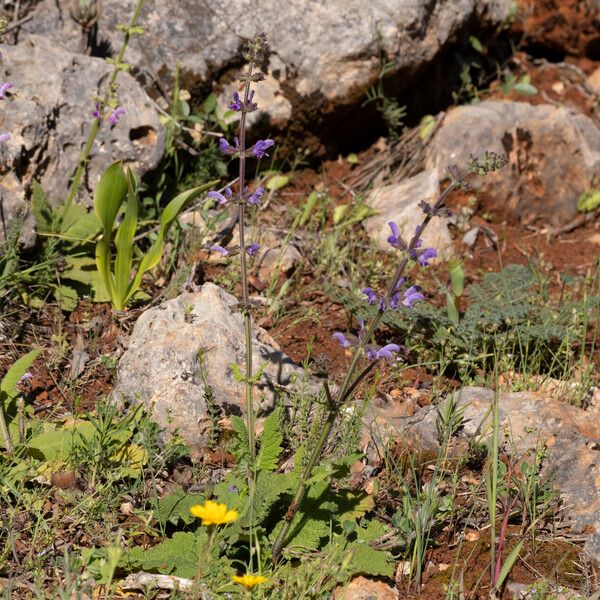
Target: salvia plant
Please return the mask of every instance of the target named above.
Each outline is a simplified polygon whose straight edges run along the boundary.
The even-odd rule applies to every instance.
[[[425,247],[422,236],[432,219],[450,216],[446,201],[451,191],[466,187],[466,179],[470,174],[485,175],[504,166],[507,158],[495,153],[487,153],[480,159],[472,158],[463,170],[456,168],[450,169],[451,182],[432,205],[422,201],[419,206],[424,218],[410,239],[403,239],[397,222],[389,222],[390,234],[387,240],[391,247],[398,251],[399,259],[393,276],[386,290],[376,290],[369,286],[362,289],[366,302],[377,307],[377,312],[369,324],[361,323],[356,337],[348,332],[333,332],[333,336],[343,349],[351,349],[352,355],[347,371],[339,387],[324,383],[324,392],[327,402],[327,413],[316,442],[312,447],[280,529],[271,550],[272,560],[277,562],[289,534],[291,524],[306,496],[311,476],[323,453],[338,417],[359,386],[375,368],[381,359],[393,363],[398,362],[402,347],[397,343],[378,344],[373,340],[386,312],[412,308],[416,303],[425,300],[425,290],[409,281],[408,268],[413,263],[425,269],[438,254],[434,248]],[[251,191],[246,182],[246,159],[265,157],[274,143],[272,139],[259,140],[249,147],[246,140],[247,114],[257,109],[251,85],[263,79],[263,74],[256,70],[267,50],[266,36],[262,33],[252,41],[243,57],[249,62],[248,70],[239,77],[243,92],[234,92],[230,108],[240,113],[239,133],[232,144],[221,138],[220,148],[223,153],[239,160],[239,175],[237,191],[227,187],[223,193],[210,192],[209,196],[223,206],[234,202],[238,207],[239,246],[232,247],[212,246],[212,250],[224,256],[238,255],[242,287],[242,299],[239,306],[244,316],[246,347],[246,406],[249,452],[251,462],[249,489],[252,489],[252,474],[255,458],[253,387],[257,377],[253,373],[251,346],[252,333],[251,304],[249,296],[247,255],[253,256],[259,248],[257,244],[248,244],[246,240],[245,222],[246,210],[260,205],[264,190],[259,187]]]

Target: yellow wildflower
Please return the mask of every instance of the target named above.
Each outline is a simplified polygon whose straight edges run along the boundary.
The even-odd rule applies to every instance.
[[[237,519],[239,515],[238,512],[232,509],[228,510],[226,504],[220,504],[211,500],[206,500],[204,505],[195,505],[190,508],[191,514],[202,519],[202,524],[206,526],[226,524]]]
[[[242,585],[247,591],[251,591],[253,587],[259,584],[266,582],[268,578],[258,575],[246,574],[242,576],[232,576],[233,581]]]

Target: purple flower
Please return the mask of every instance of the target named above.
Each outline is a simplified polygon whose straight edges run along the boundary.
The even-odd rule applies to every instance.
[[[417,256],[417,260],[420,265],[424,267],[429,266],[429,260],[433,259],[433,258],[437,257],[437,251],[433,248],[426,248]]]
[[[95,105],[95,108],[92,114],[93,118],[100,120],[102,119],[102,113],[100,109],[100,106],[97,102]]]
[[[233,95],[233,100],[228,107],[232,110],[237,111],[242,111],[243,105],[238,92],[234,92]]]
[[[231,493],[237,493],[238,491],[237,487],[235,485],[231,484],[228,488],[228,491]]]
[[[216,191],[212,191],[208,192],[207,196],[218,201],[219,206],[225,205],[228,201],[232,199],[233,195],[232,191],[230,187],[226,187],[223,194]]]
[[[30,372],[26,371],[20,378],[17,383],[17,385],[22,385],[29,384],[33,378],[33,376]]]
[[[13,84],[9,82],[6,82],[0,85],[0,98],[4,99],[5,97],[5,93],[10,89],[14,87]]]
[[[270,156],[266,152],[267,149],[274,146],[275,142],[271,139],[264,140],[258,140],[250,150],[250,153],[257,158],[261,158],[265,156]]]
[[[235,147],[231,146],[225,138],[219,138],[219,147],[221,152],[232,156],[236,154],[239,150],[239,141],[237,137],[235,137],[234,140]]]
[[[389,344],[385,346],[380,348],[371,346],[366,349],[366,355],[369,360],[376,360],[380,359],[393,360],[395,359],[394,353],[399,352],[400,348],[397,344]]]
[[[378,300],[378,296],[371,287],[365,287],[361,292],[367,296],[366,300],[369,305],[370,305],[377,301]]]
[[[252,244],[246,247],[245,249],[246,253],[250,256],[255,256],[259,250],[261,246],[257,243],[252,243]]]
[[[109,115],[108,119],[109,123],[113,125],[117,124],[117,123],[122,115],[126,114],[126,113],[125,109],[120,106],[119,106]]]
[[[248,198],[247,200],[248,204],[253,205],[260,205],[262,197],[264,193],[264,188],[260,187],[258,187]]]
[[[229,254],[229,250],[219,245],[214,245],[210,247],[210,251],[215,251],[220,253],[223,258]]]
[[[398,226],[395,222],[391,221],[387,223],[392,232],[390,236],[388,236],[387,241],[390,245],[394,247],[403,250],[407,248],[406,244],[400,235]]]
[[[1,134],[0,135],[0,143],[3,143],[11,139],[11,135],[8,133],[3,133]]]
[[[409,308],[413,308],[415,302],[424,300],[424,296],[421,292],[422,288],[419,286],[412,286],[404,291],[404,298],[402,302],[403,305]]]
[[[339,332],[335,332],[332,336],[340,345],[343,348],[347,348],[351,346],[352,345],[351,343],[343,333]]]

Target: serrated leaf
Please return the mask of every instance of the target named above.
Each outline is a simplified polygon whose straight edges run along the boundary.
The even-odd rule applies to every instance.
[[[204,503],[205,499],[205,494],[190,494],[179,488],[177,491],[162,498],[161,498],[155,511],[156,519],[163,523],[170,523],[176,526],[182,521],[185,525],[189,525],[198,520],[190,512],[190,508],[195,505]]]
[[[77,291],[73,287],[61,284],[62,285],[57,285],[54,291],[54,295],[58,305],[64,312],[70,312],[76,309],[79,297]]]
[[[394,572],[394,564],[389,553],[384,551],[374,549],[369,544],[357,543],[351,547],[352,556],[349,567],[352,571],[353,575],[361,574],[375,576],[393,577]]]
[[[54,218],[53,215],[53,210],[47,199],[47,197],[43,189],[38,181],[34,180],[32,183],[32,193],[31,202],[32,210],[38,231],[43,232],[48,232],[52,230]]]
[[[282,412],[281,407],[278,407],[265,419],[263,432],[259,440],[260,448],[257,459],[257,466],[260,471],[272,471],[277,468],[279,457],[282,451],[282,447],[283,435],[281,431],[280,423]]]

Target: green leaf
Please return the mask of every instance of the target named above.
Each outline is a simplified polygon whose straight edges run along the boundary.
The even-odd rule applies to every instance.
[[[522,81],[516,84],[515,84],[513,89],[517,92],[521,94],[529,96],[533,96],[538,93],[538,89],[531,84],[527,82]]]
[[[63,461],[67,459],[74,445],[82,443],[82,438],[85,440],[91,440],[95,432],[93,425],[89,422],[80,420],[58,428],[50,424],[46,425],[44,431],[31,439],[27,445],[29,454],[35,458],[48,461]]]
[[[333,215],[333,221],[334,225],[338,225],[343,219],[345,215],[349,208],[349,205],[345,204],[343,205],[339,205],[335,207]]]
[[[590,212],[596,210],[600,205],[600,190],[596,189],[590,189],[583,193],[578,200],[577,205],[578,211],[583,212]]]
[[[185,205],[206,190],[216,185],[219,180],[214,180],[201,186],[183,192],[177,196],[166,206],[161,215],[159,232],[153,245],[144,256],[139,266],[136,274],[129,286],[126,298],[125,303],[132,297],[139,287],[144,273],[156,265],[159,261],[162,255],[164,238],[171,224]]]
[[[137,224],[138,211],[137,190],[137,183],[131,170],[127,170],[127,201],[125,214],[115,237],[116,254],[114,270],[115,292],[120,304],[125,305],[131,273],[133,260],[134,240]]]
[[[465,274],[463,265],[461,261],[457,259],[454,259],[449,262],[449,269],[451,280],[452,291],[454,295],[458,297],[462,295],[464,291]]]
[[[114,304],[116,299],[116,294],[114,280],[111,268],[111,245],[114,222],[120,207],[127,194],[128,184],[121,162],[116,162],[107,168],[103,174],[96,188],[94,196],[94,209],[102,226],[103,234],[96,247],[96,260],[99,273]],[[116,308],[123,308],[123,305]]]
[[[76,309],[78,302],[78,293],[73,287],[62,284],[55,286],[54,295],[60,309],[66,312],[70,312]]]
[[[299,221],[299,226],[303,226],[306,225],[317,202],[319,197],[316,191],[311,192],[304,205],[303,211]]]
[[[484,49],[482,44],[479,39],[474,36],[469,37],[469,41],[471,45],[477,52],[482,53],[483,53]]]
[[[240,383],[245,382],[246,378],[240,367],[240,366],[235,363],[231,363],[230,366],[231,371],[234,379],[237,383]]]
[[[21,378],[28,370],[40,354],[41,350],[36,348],[20,358],[10,367],[0,383],[0,392],[7,397],[9,401],[15,399],[19,394],[17,388],[17,384]]]
[[[100,231],[101,225],[98,218],[94,212],[88,212],[85,206],[78,204],[73,204],[64,215],[61,224],[60,232],[62,238],[68,241],[79,242],[84,242],[92,240]]]
[[[394,564],[389,553],[384,551],[374,549],[369,544],[357,543],[351,547],[351,555],[350,568],[354,575],[361,574],[376,576],[392,577],[394,573]]]
[[[52,232],[54,220],[53,215],[53,210],[47,199],[46,195],[40,184],[37,180],[33,180],[32,185],[32,195],[31,202],[32,210],[38,231],[43,232]]]
[[[190,494],[182,489],[178,489],[177,491],[162,498],[161,498],[155,511],[156,519],[165,524],[168,523],[177,526],[181,520],[185,525],[189,525],[198,519],[190,513],[190,508],[195,505],[204,503],[205,499],[205,495],[201,494]]]
[[[432,115],[426,115],[422,117],[420,122],[419,135],[422,140],[427,139],[435,129],[436,121],[435,117]]]
[[[204,102],[203,104],[203,108],[204,112],[208,114],[212,113],[215,109],[217,105],[217,98],[215,94],[210,94]]]
[[[524,540],[520,540],[510,553],[506,559],[502,567],[497,581],[495,587],[496,589],[500,589],[504,581],[510,572],[510,571],[514,565],[523,545]]]
[[[260,447],[257,459],[257,466],[259,471],[274,471],[277,467],[279,458],[282,451],[282,446],[283,436],[280,424],[282,413],[281,407],[278,407],[265,419],[263,432],[259,439]]]
[[[348,163],[353,164],[359,164],[360,162],[359,158],[358,157],[355,153],[350,153],[347,157],[347,159]]]
[[[270,191],[276,191],[286,186],[289,182],[289,177],[285,175],[279,174],[270,178],[266,185],[266,189]]]

